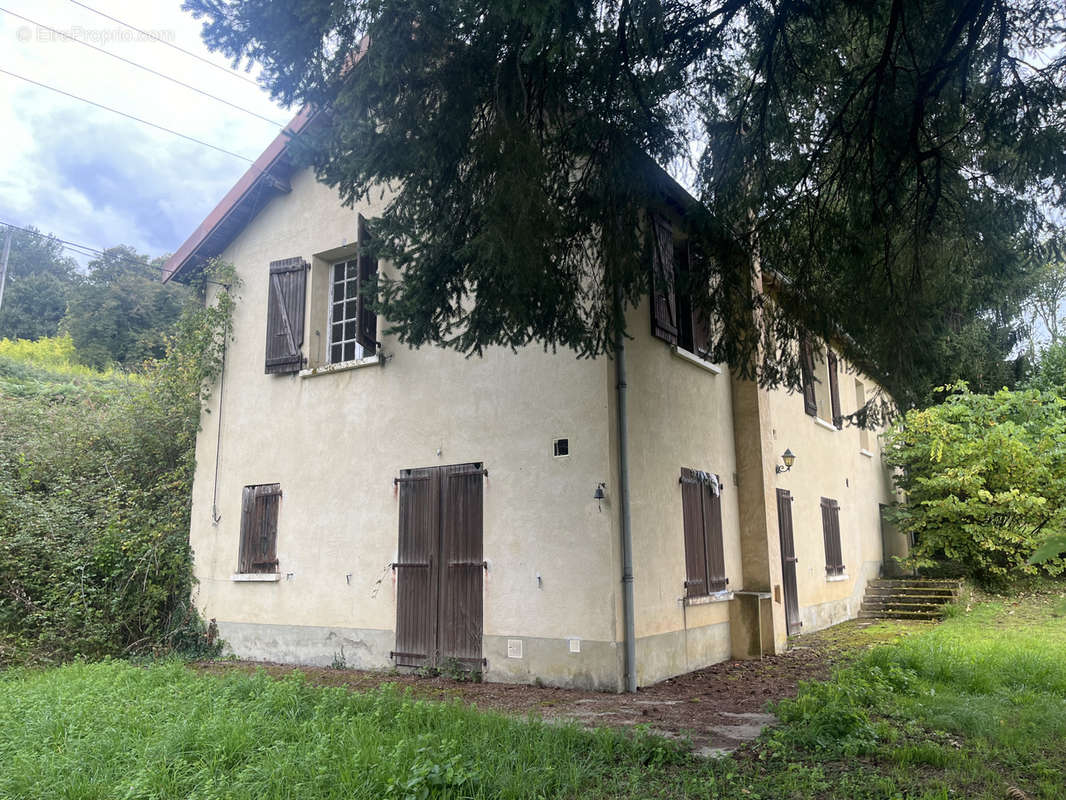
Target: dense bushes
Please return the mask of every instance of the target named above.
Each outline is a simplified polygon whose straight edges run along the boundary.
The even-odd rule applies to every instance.
[[[231,295],[222,291],[213,305],[189,304],[169,341],[165,359],[147,362],[137,376],[91,373],[63,362],[62,340],[33,346],[8,344],[0,354],[0,660],[59,659],[75,654],[98,656],[184,646],[196,638],[197,619],[190,606],[191,560],[187,537],[195,436],[203,397],[220,366],[232,305]]]
[[[975,394],[958,385],[942,404],[908,412],[894,431],[886,435],[886,462],[897,470],[897,484],[906,492],[908,503],[895,511],[895,518],[902,531],[913,535],[912,562],[921,567],[946,561],[955,563],[980,580],[995,580],[1023,574],[1035,574],[1039,568],[1029,563],[1039,544],[1066,529],[1066,402],[1057,392],[1038,389],[1011,391],[1004,389],[992,395]],[[1041,567],[1053,576],[1063,572],[1066,562],[1058,557],[1047,560]]]

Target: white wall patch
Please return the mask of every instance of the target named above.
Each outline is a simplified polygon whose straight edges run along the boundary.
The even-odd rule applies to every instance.
[[[507,639],[507,657],[514,659],[523,659],[523,640],[519,639]]]

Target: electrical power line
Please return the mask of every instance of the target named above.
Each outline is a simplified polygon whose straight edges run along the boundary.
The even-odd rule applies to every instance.
[[[5,226],[9,229],[21,231],[41,239],[45,239],[59,243],[65,249],[83,256],[101,257],[107,257],[135,266],[146,268],[149,272],[156,273],[153,277],[160,278],[163,270],[152,266],[144,261],[113,253],[108,253],[99,249],[72,241],[60,238],[52,234],[45,234],[39,231],[0,220],[0,226]]]
[[[91,43],[2,7],[0,7],[1,12],[20,19],[37,27],[46,30],[137,68],[172,82],[185,88],[280,128],[284,128],[284,124],[271,119],[256,112],[212,94],[164,73],[156,70],[97,46]]]
[[[209,148],[254,165],[253,159],[163,126],[71,93],[12,72],[0,68],[0,73],[2,73],[96,107],[163,131]]]
[[[39,231],[0,220],[0,226],[5,226],[10,230],[18,230],[36,237],[57,242],[65,249],[83,256],[93,256],[101,258],[108,258],[148,270],[142,274],[157,280],[161,280],[164,269],[162,267],[156,268],[144,261],[132,258],[112,252],[108,252],[86,245],[60,238],[52,234],[45,234]],[[207,280],[207,283],[222,286],[226,285],[217,281]]]
[[[141,29],[89,6],[77,0],[69,0],[69,2],[95,14],[139,33],[162,44],[166,45],[185,54],[205,63],[225,73],[258,87],[258,83],[254,80],[242,75],[235,71],[225,67],[149,32]]]

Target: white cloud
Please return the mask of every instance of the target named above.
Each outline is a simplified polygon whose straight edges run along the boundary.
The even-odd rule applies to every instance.
[[[0,73],[0,128],[5,146],[0,164],[0,219],[19,225],[34,225],[44,231],[99,248],[126,243],[154,256],[175,250],[248,167],[249,163]],[[119,110],[254,159],[280,131],[272,125],[0,11],[0,68]],[[5,8],[200,88],[276,121],[286,123],[293,113],[275,106],[263,90],[158,42],[151,41],[65,0],[6,0]],[[180,10],[180,1],[89,0],[88,5],[161,37],[227,68],[225,59],[208,51],[199,38],[200,23]]]

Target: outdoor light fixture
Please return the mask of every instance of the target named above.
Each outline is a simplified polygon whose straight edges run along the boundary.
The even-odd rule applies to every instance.
[[[775,466],[775,473],[780,474],[789,471],[796,461],[796,456],[792,453],[790,449],[787,448],[781,456],[784,466],[778,465]]]
[[[606,496],[605,490],[606,486],[605,482],[600,482],[595,489],[593,499],[597,500],[599,510],[602,510],[602,501]]]

